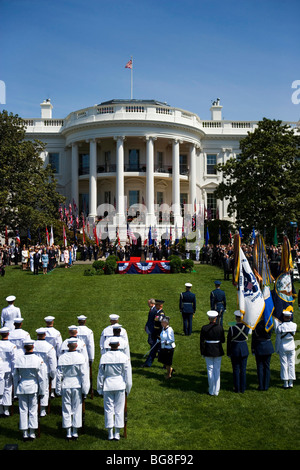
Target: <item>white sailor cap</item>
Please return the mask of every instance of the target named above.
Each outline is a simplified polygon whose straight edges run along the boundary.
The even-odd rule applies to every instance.
[[[242,315],[241,311],[240,310],[236,310],[235,312],[234,310],[234,315],[237,317],[241,317]]]
[[[78,318],[76,319],[81,320],[85,320],[88,318],[84,315],[80,315],[76,317]]]
[[[185,283],[185,286],[188,287],[192,287],[192,284],[190,283]]]
[[[284,316],[292,316],[293,314],[293,312],[289,310],[283,310],[283,312],[282,312]]]
[[[45,334],[47,330],[45,328],[41,327],[41,328],[36,329],[36,333],[39,334]]]
[[[110,314],[112,315],[109,315],[110,320],[114,320],[114,321],[119,319],[119,315],[114,314]]]
[[[211,310],[207,311],[208,318],[209,317],[210,317],[214,318],[218,316],[218,312],[214,310]]]
[[[68,330],[78,330],[78,326],[76,325],[72,325],[68,327]]]
[[[47,322],[51,322],[56,318],[53,316],[49,316],[51,315],[47,316],[43,319]]]
[[[14,323],[21,323],[25,320],[23,318],[14,318]]]
[[[3,326],[0,330],[0,335],[2,333],[6,333],[10,331],[9,328],[4,326],[4,328]]]
[[[34,344],[34,340],[30,338],[29,338],[23,341],[23,343],[24,347],[26,345],[32,345]]]
[[[114,336],[115,337],[111,337],[109,340],[109,344],[118,344],[119,342],[119,338]]]
[[[16,300],[16,297],[12,295],[7,297],[6,298],[7,303],[8,302],[12,302]]]
[[[73,338],[69,338],[67,341],[67,344],[78,343],[78,338],[74,337],[71,337]]]
[[[116,329],[121,329],[122,325],[118,323],[117,323],[111,326],[113,327],[111,328]]]

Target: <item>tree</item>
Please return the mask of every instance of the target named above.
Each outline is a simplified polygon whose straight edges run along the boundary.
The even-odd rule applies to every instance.
[[[58,217],[58,204],[64,202],[64,197],[56,191],[56,181],[53,170],[50,165],[45,166],[40,154],[45,150],[45,144],[37,140],[31,141],[25,140],[26,134],[24,121],[18,116],[4,110],[0,115],[0,225],[2,232],[5,226],[14,233],[18,230],[27,231],[28,227],[33,235],[38,229],[53,224]]]
[[[215,194],[218,199],[229,199],[229,215],[236,215],[237,225],[244,228],[249,232],[254,228],[266,236],[273,237],[275,227],[281,232],[285,231],[290,221],[300,221],[300,136],[293,129],[279,121],[264,119],[258,123],[257,128],[240,142],[241,154],[236,158],[231,158],[224,164],[218,164],[217,169],[223,173],[223,180],[216,190]]]

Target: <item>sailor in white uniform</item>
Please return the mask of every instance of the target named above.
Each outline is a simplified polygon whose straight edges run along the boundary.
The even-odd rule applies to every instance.
[[[23,431],[23,439],[35,439],[35,430],[38,429],[38,395],[42,396],[45,394],[47,381],[47,370],[45,365],[41,358],[34,353],[34,340],[26,340],[24,343],[25,354],[17,358],[15,365],[13,376],[15,392],[18,397],[19,405],[19,429]]]
[[[110,346],[110,341],[111,337],[118,337],[119,341],[119,350],[125,353],[128,357],[130,360],[130,350],[126,331],[119,323],[115,323],[117,324],[112,325],[112,336],[107,336],[104,342],[104,346],[105,352],[111,349]]]
[[[283,319],[282,324],[278,319],[274,317],[275,329],[276,337],[275,346],[275,350],[279,355],[280,362],[281,366],[280,375],[282,381],[283,379],[283,388],[293,388],[293,381],[296,380],[295,369],[295,343],[294,338],[297,328],[297,324],[290,320],[293,312],[284,309],[283,314]]]
[[[25,331],[22,327],[24,319],[20,317],[14,319],[14,329],[11,330],[9,336],[9,341],[13,342],[15,345],[17,349],[17,354],[24,354],[24,351],[23,344],[26,339],[30,339],[30,335],[29,332]]]
[[[65,352],[69,351],[68,340],[73,337],[77,338],[77,351],[83,354],[84,357],[87,364],[89,364],[89,359],[86,345],[82,339],[78,338],[78,326],[76,325],[72,325],[68,327],[69,333],[69,338],[63,341],[63,342],[61,346],[60,355],[65,353]]]
[[[54,348],[56,353],[57,361],[60,354],[61,347],[62,343],[62,336],[59,330],[58,330],[54,327],[54,323],[55,317],[50,315],[44,318],[44,320],[46,324],[45,328],[46,330],[46,335],[45,340],[49,342]],[[51,396],[54,397],[54,391],[56,387],[56,377],[52,380],[51,385]]]
[[[9,341],[9,335],[10,331],[8,327],[2,327],[0,331],[2,338],[0,342],[0,356],[3,362],[4,379],[4,388],[2,396],[0,403],[0,415],[7,418],[10,414],[9,409],[12,405],[13,383],[13,372],[15,365],[17,347],[13,343]]]
[[[19,318],[21,317],[21,313],[20,308],[15,306],[14,303],[16,299],[16,297],[12,295],[7,297],[6,300],[8,304],[7,306],[2,309],[1,316],[1,327],[4,326],[8,327],[10,330],[14,329],[14,320],[15,318]]]
[[[57,378],[56,391],[57,395],[62,396],[62,426],[67,430],[66,439],[78,439],[78,429],[82,427],[82,416],[83,396],[87,395],[90,387],[89,370],[84,355],[77,350],[78,338],[74,337],[68,338],[68,351],[64,353],[59,357],[57,369]]]
[[[43,417],[47,414],[47,409],[50,397],[49,396],[49,389],[51,389],[51,382],[55,379],[56,375],[57,360],[56,353],[54,348],[46,339],[46,328],[40,328],[36,330],[37,335],[37,339],[34,343],[34,350],[35,354],[41,358],[45,364],[47,368],[47,381],[45,393],[40,402],[40,416]]]
[[[81,315],[77,317],[78,321],[77,337],[81,339],[86,345],[86,347],[90,364],[94,362],[95,355],[95,351],[94,336],[93,330],[86,326],[86,322],[87,318],[85,315]]]
[[[110,342],[111,350],[106,352],[101,356],[98,373],[97,382],[97,390],[100,395],[103,395],[104,403],[105,429],[108,429],[108,439],[113,440],[111,439],[120,440],[120,429],[124,427],[124,417],[125,393],[129,395],[132,385],[132,372],[130,360],[126,354],[118,350],[119,340],[117,337],[111,337]]]
[[[113,314],[112,313],[109,317],[110,321],[110,325],[105,328],[104,329],[101,334],[100,339],[100,351],[103,355],[106,351],[104,344],[106,339],[113,336],[114,334],[113,330],[113,326],[118,323],[119,317],[120,319],[119,315]],[[128,344],[129,348],[129,344],[127,332],[125,328],[121,327],[120,336],[123,337]]]

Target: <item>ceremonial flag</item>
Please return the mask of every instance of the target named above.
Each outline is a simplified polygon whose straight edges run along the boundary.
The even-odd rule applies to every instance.
[[[151,246],[153,242],[152,238],[151,227],[150,225],[148,235],[148,246]]]
[[[20,239],[19,232],[17,229],[16,234],[16,243],[20,244]]]
[[[46,235],[46,244],[49,245],[50,243],[49,235],[48,230],[46,225],[46,231],[45,229]]]
[[[177,222],[176,221],[175,228],[175,245],[177,245],[179,243],[178,232]]]
[[[258,282],[243,251],[241,246],[239,255],[240,261],[238,293],[239,304],[239,308],[242,314],[242,322],[252,330],[255,328],[265,308],[265,302]]]
[[[28,227],[27,234],[27,238],[30,243],[31,241],[31,237],[30,230]]]
[[[67,240],[65,226],[63,226],[63,238],[64,246],[67,247]]]
[[[219,227],[219,228],[219,236],[218,239],[220,245],[222,240],[221,227]]]
[[[54,236],[53,231],[53,227],[51,224],[50,237],[50,246],[54,245]]]
[[[251,245],[253,245],[255,243],[256,235],[254,227],[253,229],[251,239]]]
[[[137,239],[134,234],[128,223],[127,224],[127,235],[129,239],[129,241],[133,243],[135,246],[137,243]]]
[[[125,68],[133,69],[132,68],[132,59],[131,59],[126,63]]]
[[[206,246],[208,246],[209,238],[210,238],[209,235],[209,231],[207,226],[206,235],[205,242]]]
[[[131,59],[126,63],[125,68],[127,68],[131,70],[131,99],[133,99],[133,61],[131,56]]]
[[[99,243],[97,233],[97,227],[95,223],[93,223],[93,229],[94,239],[97,246],[99,246]]]
[[[268,260],[268,256],[266,250],[263,238],[259,233],[255,239],[254,243],[253,252],[253,271],[257,278],[261,283],[263,287],[266,285],[270,285],[274,280],[271,273]]]
[[[275,227],[274,234],[273,244],[276,246],[278,245],[277,232],[277,227]]]
[[[268,333],[269,332],[273,326],[273,320],[272,316],[274,311],[274,304],[272,296],[270,289],[270,287],[266,285],[263,289],[263,295],[265,303],[264,316],[265,329]]]

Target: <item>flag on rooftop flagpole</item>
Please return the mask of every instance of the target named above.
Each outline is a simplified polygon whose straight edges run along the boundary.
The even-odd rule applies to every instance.
[[[131,99],[133,99],[133,60],[131,56],[131,59],[126,63],[125,68],[127,68],[131,70]]]

